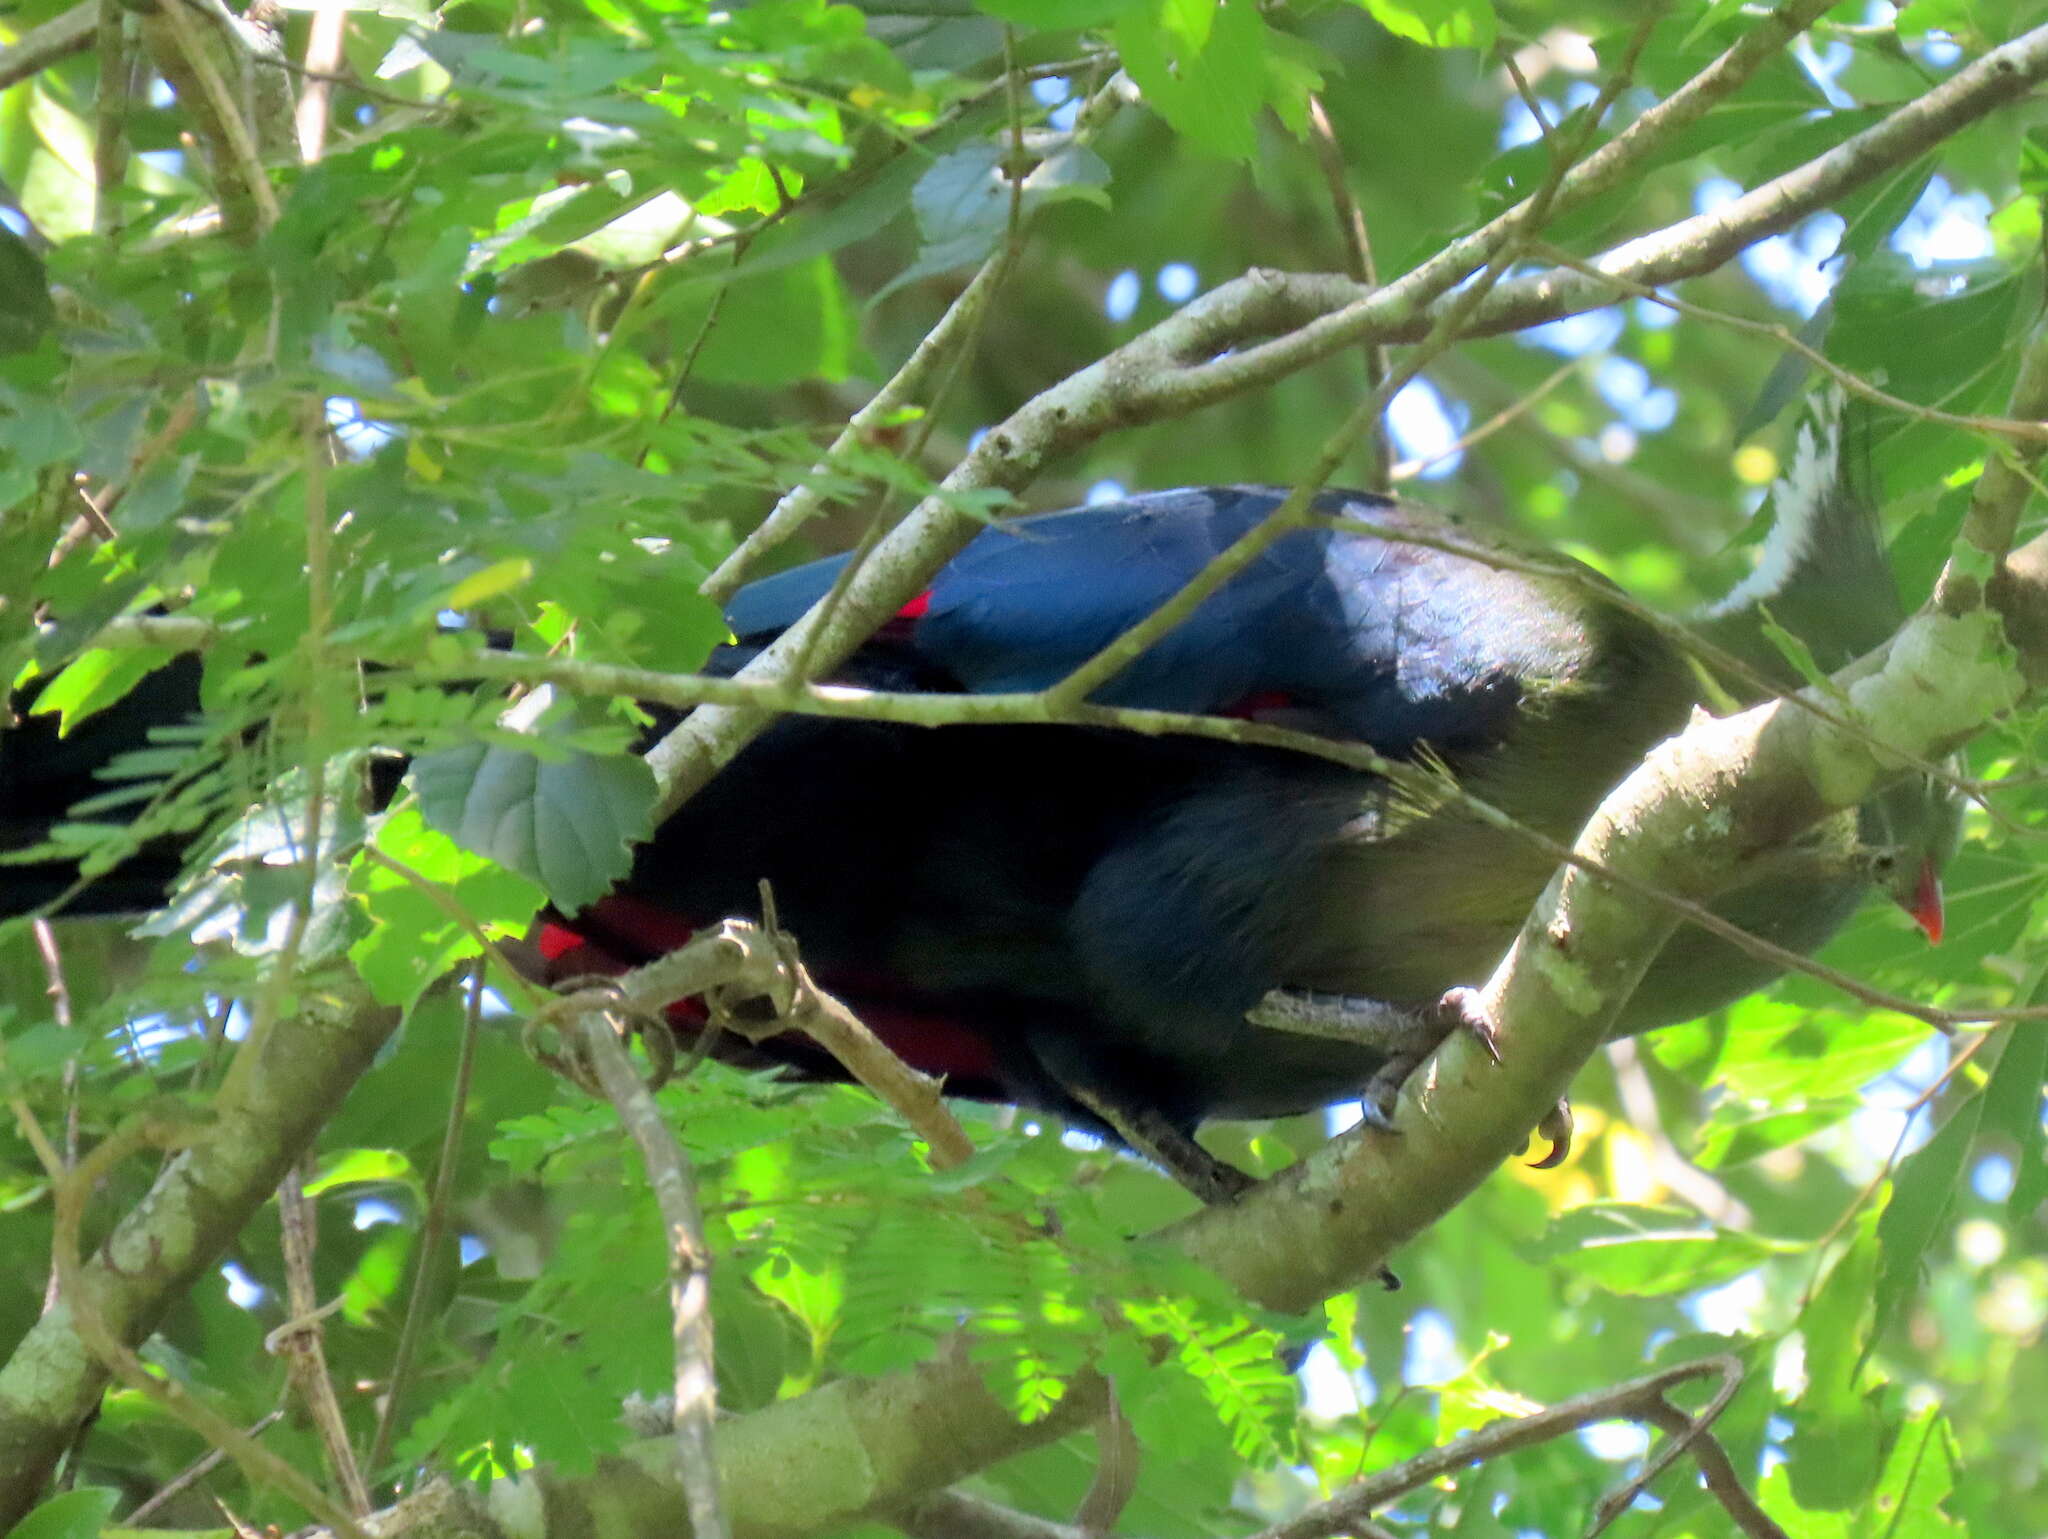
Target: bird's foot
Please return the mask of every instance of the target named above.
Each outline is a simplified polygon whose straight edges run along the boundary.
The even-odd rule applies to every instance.
[[[1571,1152],[1574,1130],[1574,1120],[1569,1100],[1561,1098],[1537,1124],[1536,1133],[1550,1142],[1551,1148],[1540,1158],[1531,1162],[1531,1168],[1542,1170],[1554,1168],[1562,1163]]]
[[[1475,1039],[1496,1065],[1502,1058],[1497,1029],[1482,1007],[1480,990],[1458,985],[1444,992],[1431,1012],[1441,1029],[1440,1040],[1454,1030],[1463,1030]]]
[[[1496,1064],[1503,1058],[1498,1032],[1482,1006],[1480,990],[1462,986],[1448,989],[1432,1007],[1415,1010],[1365,996],[1282,989],[1270,991],[1247,1016],[1254,1025],[1352,1043],[1382,1054],[1384,1059],[1360,1092],[1361,1120],[1380,1131],[1399,1133],[1394,1117],[1401,1089],[1416,1070],[1455,1031],[1467,1032]],[[1573,1122],[1569,1101],[1560,1100],[1542,1119],[1535,1130],[1549,1142],[1550,1148],[1532,1167],[1552,1169],[1567,1157],[1572,1146]]]

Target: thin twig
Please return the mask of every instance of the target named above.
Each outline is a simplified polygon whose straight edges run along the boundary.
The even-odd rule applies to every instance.
[[[580,1018],[579,1042],[607,1096],[639,1150],[664,1225],[668,1254],[674,1352],[673,1427],[677,1464],[693,1539],[727,1539],[730,1533],[720,1496],[712,1434],[716,1397],[709,1285],[712,1258],[705,1241],[694,1176],[688,1157],[664,1119],[651,1091],[636,1071],[610,1018],[592,1011]]]
[[[271,1334],[265,1345],[285,1355],[289,1376],[317,1431],[331,1471],[351,1512],[361,1518],[370,1512],[371,1504],[327,1365],[320,1321],[324,1313],[318,1302],[313,1268],[317,1237],[316,1209],[304,1190],[302,1165],[294,1164],[279,1187],[281,1239],[289,1320]]]
[[[1075,1512],[1075,1525],[1086,1534],[1105,1535],[1111,1532],[1136,1490],[1143,1450],[1112,1386],[1107,1412],[1095,1428],[1096,1470]]]
[[[1752,1539],[1789,1539],[1788,1533],[1765,1512],[1744,1485],[1719,1439],[1698,1427],[1697,1419],[1661,1398],[1644,1409],[1643,1418],[1676,1438],[1685,1439],[1694,1462],[1699,1466],[1708,1489],[1743,1534]]]
[[[1468,1467],[1547,1442],[1599,1422],[1618,1418],[1647,1419],[1666,1391],[1679,1384],[1715,1375],[1722,1381],[1713,1399],[1694,1421],[1699,1428],[1708,1426],[1742,1382],[1743,1364],[1730,1354],[1685,1363],[1609,1388],[1587,1392],[1525,1416],[1504,1418],[1365,1478],[1343,1492],[1259,1532],[1251,1539],[1315,1539],[1355,1531],[1353,1524],[1400,1497]]]
[[[171,1479],[121,1520],[121,1528],[134,1529],[147,1527],[147,1521],[167,1503],[204,1478],[227,1459],[226,1453],[216,1448],[204,1454]],[[285,1411],[280,1407],[267,1413],[248,1428],[245,1435],[253,1441],[281,1418]]]
[[[1743,1372],[1740,1360],[1730,1355],[1708,1361],[1722,1365],[1722,1381],[1706,1405],[1694,1416],[1680,1412],[1664,1397],[1669,1385],[1648,1392],[1625,1414],[1661,1425],[1675,1412],[1678,1424],[1675,1432],[1626,1484],[1601,1499],[1585,1539],[1595,1539],[1666,1470],[1703,1438],[1739,1389]],[[1787,1539],[1773,1528],[1771,1539]],[[1730,1468],[1729,1481],[1741,1489]]]
[[[999,252],[986,261],[898,370],[852,417],[800,483],[784,494],[767,516],[701,584],[699,592],[721,602],[737,591],[756,562],[830,505],[853,450],[879,440],[943,361],[975,334],[1005,275]]]
[[[1365,216],[1350,188],[1343,152],[1320,95],[1311,93],[1308,99],[1310,138],[1335,214],[1345,253],[1345,271],[1357,284],[1376,289],[1379,281]],[[1394,480],[1389,434],[1383,418],[1375,421],[1369,437],[1371,455],[1368,490],[1385,493]],[[1363,348],[1368,392],[1382,390],[1388,369],[1384,346],[1370,341]]]
[[[1545,242],[1534,242],[1531,252],[1554,265],[1610,285],[1621,293],[1669,309],[1675,313],[1742,333],[1769,339],[1818,368],[1852,394],[1913,419],[1977,433],[2007,437],[2031,444],[2048,444],[2048,421],[1952,413],[1901,398],[1833,361],[1782,324],[1751,319],[1683,300],[1658,288],[1621,276]]]
[[[1652,514],[1662,534],[1690,554],[1703,557],[1721,552],[1736,521],[1733,503],[1704,497],[1670,486],[1626,466],[1608,461],[1597,449],[1554,431],[1525,413],[1511,419],[1531,441],[1583,479],[1605,486],[1630,507]],[[1459,396],[1498,413],[1514,413],[1523,391],[1467,353],[1444,360],[1438,370]],[[1584,359],[1567,359],[1563,368],[1584,368]],[[1552,388],[1548,377],[1540,388]]]
[[[1535,95],[1511,47],[1502,49],[1503,66],[1517,94],[1531,115],[1541,139],[1548,141],[1553,133],[1553,126],[1542,102]]]
[[[528,1008],[537,1007],[547,995],[520,971],[462,903],[444,886],[371,843],[366,843],[359,852],[363,860],[386,869],[410,884],[467,933],[483,962],[498,969],[501,979]]]
[[[447,1234],[480,1028],[485,963],[481,958],[471,967],[463,1030],[434,1177],[417,1244],[413,1280],[388,1379],[385,1400],[372,1443],[369,1464],[373,1471],[381,1469],[389,1455],[415,1371],[419,1344],[423,1336],[431,1295],[439,1280],[440,1263]]]
[[[855,449],[876,442],[909,406],[917,394],[948,359],[966,356],[982,329],[994,299],[1012,267],[1019,234],[1014,227],[999,249],[989,256],[898,370],[848,422],[799,484],[784,494],[760,525],[700,584],[700,593],[722,602],[736,592],[759,559],[820,513],[829,503]],[[1077,119],[1073,142],[1083,142],[1083,131],[1095,133],[1127,96],[1130,84],[1120,73],[1092,95]],[[935,420],[936,412],[927,408],[926,422]]]
[[[1753,1221],[1747,1206],[1709,1173],[1688,1160],[1664,1128],[1654,1090],[1644,1066],[1642,1052],[1633,1038],[1610,1042],[1607,1052],[1615,1078],[1619,1106],[1630,1127],[1650,1144],[1651,1172],[1662,1184],[1719,1227],[1746,1231]]]
[[[711,295],[704,315],[677,368],[676,375],[657,420],[657,426],[667,422],[679,407],[700,357],[722,316],[726,299],[733,286],[731,281],[718,286]],[[731,245],[730,274],[736,278],[752,240],[752,232],[746,232]],[[644,466],[653,446],[651,440],[642,446],[635,460],[636,466]],[[635,292],[646,292],[644,287]]]
[[[1580,359],[1567,359],[1526,393],[1518,396],[1483,422],[1467,430],[1443,448],[1427,456],[1401,462],[1390,467],[1388,474],[1389,484],[1413,479],[1428,468],[1469,450],[1527,415],[1561,384],[1581,369]]]
[[[889,1517],[890,1524],[912,1539],[1094,1539],[1095,1531],[1046,1519],[955,1489],[946,1489],[925,1496],[905,1510]]]
[[[934,1168],[950,1168],[973,1156],[974,1145],[942,1099],[943,1082],[908,1066],[846,1005],[817,985],[797,958],[789,938],[767,927],[731,919],[694,937],[685,946],[619,977],[616,984],[629,1008],[641,1015],[656,1016],[677,999],[704,998],[715,1005],[724,1000],[768,998],[778,1005],[774,1021],[760,1025],[724,1016],[721,1027],[753,1039],[794,1029],[811,1037],[859,1083],[896,1111],[927,1144]],[[573,1003],[573,998],[550,1003],[543,1015],[557,1016]]]
[[[80,1340],[113,1376],[161,1406],[170,1415],[234,1459],[252,1483],[273,1485],[346,1539],[368,1539],[351,1512],[335,1504],[323,1490],[291,1464],[258,1443],[174,1378],[157,1375],[108,1325],[86,1285],[79,1236],[85,1209],[96,1186],[119,1160],[141,1148],[184,1149],[212,1135],[204,1125],[179,1120],[161,1107],[139,1114],[85,1156],[70,1173],[56,1172],[52,1252],[60,1277],[64,1302]]]
[[[235,212],[235,228],[247,240],[275,225],[280,209],[263,165],[253,126],[243,117],[240,102],[222,78],[204,37],[186,13],[187,0],[165,0],[145,21],[145,35],[158,25],[166,31],[177,57],[169,58],[160,53],[155,62],[175,84],[196,86],[193,122],[204,134],[213,153],[224,215]],[[239,60],[250,55],[249,44],[230,19],[218,28],[228,52]],[[253,209],[253,227],[243,209],[245,203]]]
[[[55,930],[48,918],[37,917],[31,923],[31,933],[45,972],[53,1019],[60,1029],[69,1030],[74,1023],[70,994]],[[61,1085],[64,1108],[64,1137],[61,1165],[67,1171],[76,1166],[79,1156],[80,1113],[78,1102],[78,1058],[75,1052],[66,1058]],[[53,1264],[46,1281],[43,1308],[45,1314],[56,1305],[59,1294],[59,1281]]]
[[[1801,1308],[1811,1301],[1823,1271],[1823,1259],[1832,1244],[1860,1212],[1872,1202],[1881,1188],[1894,1176],[1919,1113],[1947,1088],[1954,1078],[1991,1039],[1989,1032],[1975,1036],[1953,1055],[1943,1070],[1899,1111],[1899,1129],[1884,1160],[1860,1190],[1850,1200],[1827,1230],[1808,1249],[1816,1260],[1801,1299]],[[2038,992],[2039,979],[2027,994]]]

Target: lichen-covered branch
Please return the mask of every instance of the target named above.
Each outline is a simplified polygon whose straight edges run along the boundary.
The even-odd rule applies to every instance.
[[[314,994],[300,1013],[282,1022],[263,1045],[260,1059],[232,1078],[216,1101],[214,1134],[171,1159],[144,1199],[125,1215],[81,1271],[105,1327],[130,1344],[141,1341],[163,1315],[210,1268],[274,1189],[397,1024],[396,1011]],[[38,1498],[48,1472],[107,1384],[107,1371],[86,1343],[69,1310],[60,1303],[37,1323],[0,1368],[0,1530],[16,1522]]]

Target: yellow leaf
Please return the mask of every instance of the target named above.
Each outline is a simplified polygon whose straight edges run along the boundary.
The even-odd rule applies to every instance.
[[[445,607],[452,609],[463,609],[521,586],[534,575],[533,563],[528,558],[516,557],[497,562],[474,573],[456,585],[447,596]]]

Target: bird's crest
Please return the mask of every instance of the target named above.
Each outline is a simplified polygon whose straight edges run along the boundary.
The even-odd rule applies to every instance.
[[[1777,626],[1797,637],[1821,670],[1832,672],[1887,639],[1905,618],[1885,550],[1870,469],[1867,416],[1851,407],[1839,386],[1830,384],[1814,394],[1784,472],[1773,484],[1767,503],[1773,522],[1751,574],[1699,618],[1704,633],[1772,677],[1793,687],[1802,682],[1804,658],[1795,664],[1767,632]]]
[[[1770,488],[1769,497],[1774,523],[1765,537],[1754,569],[1709,612],[1715,614],[1744,610],[1760,602],[1768,603],[1815,560],[1819,546],[1830,537],[1830,526],[1852,511],[1843,452],[1846,399],[1839,385],[1827,384],[1811,398],[1806,418],[1800,424],[1789,463]]]

